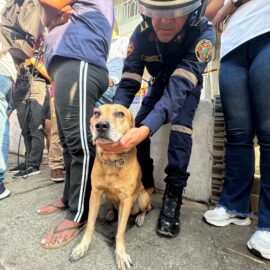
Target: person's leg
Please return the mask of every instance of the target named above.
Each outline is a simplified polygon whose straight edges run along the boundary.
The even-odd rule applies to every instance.
[[[45,104],[45,99],[47,92],[47,85],[45,80],[40,78],[33,78],[31,88],[30,107],[29,120],[29,124],[31,140],[31,150],[28,161],[28,167],[29,166],[39,169],[40,164],[41,164],[44,147],[44,133],[45,115],[46,111]]]
[[[260,49],[253,61],[249,73],[249,80],[251,96],[252,108],[255,116],[254,121],[256,124],[256,133],[260,147],[260,156],[261,190],[260,195],[259,216],[258,229],[266,229],[270,230],[270,90],[269,86],[270,62],[266,59],[270,57],[270,34],[268,34],[268,38],[266,40],[262,37],[253,41],[250,45],[255,49]]]
[[[24,100],[16,103],[15,102],[15,107],[17,112],[17,116],[18,120],[21,130],[24,141],[25,149],[25,164],[27,163],[29,154],[31,151],[31,140],[29,128],[28,124],[29,120],[29,111],[30,107],[29,102]]]
[[[25,155],[25,160],[23,164],[19,164],[14,169],[13,167],[10,171],[15,173],[21,170],[25,170],[26,168],[28,156],[29,152],[30,154],[31,146],[31,140],[30,136],[28,123],[29,111],[30,105],[29,107],[30,85],[30,77],[29,73],[26,69],[20,68],[20,72],[17,74],[17,78],[14,86],[12,89],[12,98],[17,112],[17,116],[20,127],[22,131],[22,135],[24,139],[25,149],[26,150]]]
[[[30,97],[25,106],[25,116],[27,116],[27,120],[25,122],[25,117],[21,117],[21,121],[23,121],[23,125],[27,124],[30,138],[28,143],[30,143],[30,150],[29,150],[26,162],[27,168],[18,172],[13,175],[13,178],[27,177],[33,175],[40,174],[39,168],[41,163],[44,147],[44,134],[45,112],[45,99],[47,88],[45,80],[37,77],[32,77],[30,84],[31,92]]]
[[[251,250],[265,258],[270,259],[270,90],[269,85],[270,63],[268,60],[270,56],[270,33],[254,38],[249,42],[251,57],[252,55],[252,61],[249,72],[249,81],[253,114],[254,114],[254,122],[256,125],[256,133],[260,147],[260,167],[261,183],[258,219],[257,229],[250,239],[247,244],[250,250]]]
[[[48,164],[51,170],[51,180],[56,181],[62,181],[64,180],[64,176],[63,172],[64,168],[63,149],[62,148],[58,130],[56,117],[55,110],[54,97],[51,97],[50,105],[51,117],[51,142],[49,152],[49,160]]]
[[[51,141],[51,130],[52,126],[51,119],[50,102],[49,85],[47,88],[46,94],[44,108],[45,106],[45,115],[44,132],[46,140],[46,146],[48,154],[49,157],[49,153]]]
[[[90,174],[94,158],[94,148],[90,145],[91,138],[89,128],[90,117],[92,116],[93,110],[96,101],[107,87],[108,82],[107,77],[107,73],[103,70],[82,61],[73,60],[61,58],[61,61],[58,57],[57,67],[52,70],[55,89],[55,100],[57,116],[59,119],[60,130],[63,135],[62,143],[64,141],[67,145],[63,144],[65,164],[67,173],[66,177],[63,201],[67,199],[69,208],[65,217],[58,225],[59,230],[72,226],[78,226],[86,220],[88,212],[90,191]],[[74,229],[62,231],[57,233],[50,232],[42,241],[42,245],[45,247],[71,238],[77,230]],[[71,161],[66,164],[66,160]],[[68,160],[65,156],[69,156]]]
[[[220,83],[221,98],[224,115],[227,140],[225,162],[225,178],[220,200],[219,204],[227,209],[228,212],[236,213],[242,216],[248,216],[250,213],[250,194],[254,172],[255,161],[254,154],[254,147],[253,142],[255,130],[254,131],[250,92],[248,82],[248,68],[244,49],[243,46],[235,50],[226,58],[221,62]]]
[[[176,118],[172,119],[168,150],[168,164],[165,169],[166,176],[165,180],[166,186],[164,194],[162,207],[158,221],[157,230],[158,233],[165,236],[172,237],[177,236],[180,231],[180,210],[182,202],[182,196],[183,190],[186,185],[189,174],[187,170],[190,158],[192,145],[192,140],[191,136],[192,132],[192,123],[199,100],[199,94],[198,96],[192,93],[186,93],[186,98],[180,111]],[[196,86],[196,92],[200,92],[200,87]]]
[[[7,112],[8,104],[6,98],[6,96],[11,89],[12,84],[11,79],[5,76],[0,76],[0,199],[4,199],[10,195],[10,191],[5,188],[3,181],[5,178],[5,174],[7,167],[8,154],[9,146],[9,121],[7,116]]]
[[[267,259],[270,259],[270,101],[269,82],[270,64],[268,60],[270,56],[270,34],[265,35],[258,37],[250,42],[250,49],[254,58],[251,65],[249,73],[249,79],[252,101],[252,107],[254,114],[254,121],[256,124],[256,133],[260,147],[260,165],[261,183],[258,218],[257,230],[251,237],[247,244],[249,249]]]
[[[9,121],[6,113],[8,104],[5,97],[1,92],[0,95],[0,199],[3,199],[10,195],[10,191],[5,188],[3,181],[5,178],[5,174],[7,166],[8,153],[9,145]]]
[[[252,107],[249,84],[248,80],[249,74],[249,65],[246,53],[246,43],[229,54],[221,61],[220,80],[220,86],[221,98],[224,115],[227,140],[225,158],[225,174],[224,183],[221,194],[220,200],[216,208],[212,210],[208,210],[204,215],[204,219],[206,222],[216,226],[226,226],[232,223],[237,225],[248,226],[251,222],[249,217],[250,213],[250,194],[251,190],[255,164],[254,149],[253,141],[255,133],[255,128],[253,124]]]
[[[55,106],[54,98],[53,97],[54,107],[53,105],[55,115],[55,119],[57,127],[57,132],[62,148],[62,156],[66,172],[64,178],[65,181],[63,193],[62,197],[59,199],[54,200],[53,202],[41,207],[37,210],[37,213],[41,215],[46,215],[54,213],[59,211],[59,209],[65,210],[68,209],[68,205],[70,192],[70,173],[71,161],[71,157],[68,151],[68,147],[64,136],[58,113],[57,112]],[[56,65],[55,69],[57,70],[58,66]]]

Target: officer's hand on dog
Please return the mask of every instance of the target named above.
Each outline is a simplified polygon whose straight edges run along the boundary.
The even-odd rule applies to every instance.
[[[142,126],[138,128],[133,128],[129,129],[119,141],[114,143],[102,143],[98,141],[96,141],[97,146],[98,146],[103,149],[104,152],[108,154],[121,153],[126,153],[137,146],[138,144],[148,137],[150,133],[150,129],[146,126]]]

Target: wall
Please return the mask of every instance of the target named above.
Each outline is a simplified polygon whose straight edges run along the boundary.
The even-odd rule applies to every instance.
[[[193,145],[191,157],[188,170],[191,174],[189,178],[187,187],[184,196],[192,200],[208,202],[211,194],[212,168],[212,149],[213,127],[213,104],[211,100],[201,100],[196,112],[193,124]],[[170,126],[166,125],[161,128],[152,138],[151,154],[154,161],[155,170],[154,173],[155,183],[157,188],[164,190],[165,184],[163,180],[165,176],[164,169],[167,163],[167,149]]]

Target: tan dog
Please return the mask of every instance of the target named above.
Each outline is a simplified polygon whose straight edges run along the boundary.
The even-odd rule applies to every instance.
[[[130,214],[134,215],[138,214],[136,218],[136,224],[140,227],[143,223],[146,212],[150,210],[150,196],[145,190],[141,181],[141,171],[140,166],[137,160],[136,149],[132,149],[129,153],[106,155],[99,146],[96,150],[96,157],[91,176],[92,191],[91,191],[88,221],[86,231],[80,243],[76,246],[71,255],[70,260],[72,261],[77,260],[85,255],[91,242],[92,237],[94,230],[95,223],[100,207],[102,195],[105,194],[108,199],[118,206],[118,228],[116,238],[116,251],[115,249],[116,262],[118,269],[129,269],[132,263],[130,257],[126,252],[125,247],[124,238],[127,222]],[[104,142],[118,142],[126,131],[134,126],[134,119],[130,111],[121,105],[111,105],[105,104],[94,111],[94,120],[92,132],[94,142],[97,140]]]

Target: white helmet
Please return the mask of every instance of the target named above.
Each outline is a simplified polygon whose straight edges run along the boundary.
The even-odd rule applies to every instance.
[[[199,8],[202,4],[202,0],[169,0],[165,1],[153,0],[138,0],[138,4],[139,10],[142,14],[148,17],[159,16],[157,17],[172,18],[183,16],[188,14],[194,11]]]

